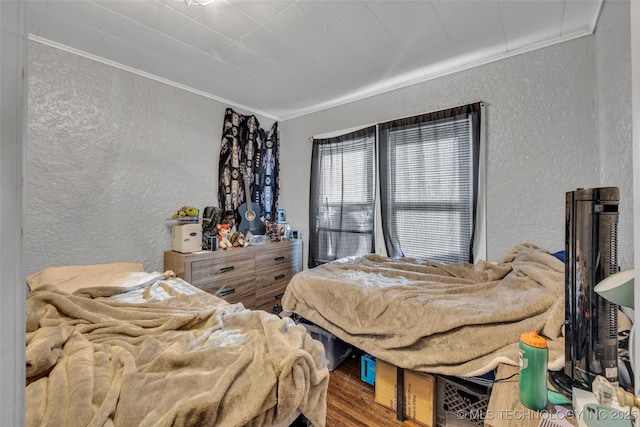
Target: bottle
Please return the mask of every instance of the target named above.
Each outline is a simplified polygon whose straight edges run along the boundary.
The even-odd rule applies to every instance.
[[[548,349],[546,339],[535,332],[528,332],[521,335],[519,343],[520,364],[519,387],[520,400],[522,404],[531,409],[539,411],[546,409],[547,403],[547,381]]]

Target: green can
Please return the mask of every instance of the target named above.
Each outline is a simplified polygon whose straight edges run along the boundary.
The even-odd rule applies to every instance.
[[[528,408],[538,411],[546,409],[547,403],[547,383],[548,349],[546,339],[535,332],[528,332],[521,335],[519,343],[519,351],[520,357],[519,394],[521,403]]]

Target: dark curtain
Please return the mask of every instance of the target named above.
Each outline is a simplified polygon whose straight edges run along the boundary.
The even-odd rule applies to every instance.
[[[261,128],[258,120],[254,115],[246,116],[240,114],[228,107],[225,112],[219,159],[219,181],[218,200],[220,208],[226,211],[231,210],[237,213],[240,206],[247,201],[246,187],[249,186],[249,194],[253,207],[257,214],[270,221],[275,219],[279,192],[279,141],[278,122],[274,123],[269,132]],[[243,171],[247,171],[247,175],[243,175]]]
[[[324,139],[314,139],[311,166],[309,235],[309,255],[308,264],[310,268],[345,256],[360,255],[374,252],[375,161],[375,125],[371,127],[332,138]]]
[[[473,262],[473,250],[475,234],[480,143],[480,118],[482,102],[383,123],[379,127],[381,205],[383,233],[388,254],[393,257],[410,256],[448,263],[453,262]]]

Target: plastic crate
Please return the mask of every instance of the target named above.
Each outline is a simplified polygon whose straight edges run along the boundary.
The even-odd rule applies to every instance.
[[[436,427],[442,427],[447,426],[474,427],[472,426],[482,427],[484,424],[484,419],[487,411],[492,385],[484,386],[456,377],[437,376],[436,383],[437,390],[436,399]]]
[[[328,369],[332,371],[340,365],[352,352],[352,347],[329,332],[316,325],[303,322],[300,322],[307,330],[311,337],[321,342],[324,346]]]

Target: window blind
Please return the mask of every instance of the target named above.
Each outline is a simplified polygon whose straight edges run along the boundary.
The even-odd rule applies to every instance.
[[[375,125],[353,132],[331,138],[313,140],[310,192],[309,241],[309,259],[308,264],[310,268],[346,256],[362,255],[374,251],[375,159]]]
[[[479,125],[480,103],[379,124],[381,205],[383,233],[388,254],[393,257],[410,256],[446,263],[455,262],[473,262],[472,252],[475,215],[479,144]]]

